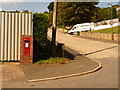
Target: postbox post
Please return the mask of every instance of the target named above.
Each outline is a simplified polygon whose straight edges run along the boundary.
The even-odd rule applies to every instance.
[[[64,53],[65,47],[64,43],[58,43],[57,46],[57,56],[62,57],[64,57]]]

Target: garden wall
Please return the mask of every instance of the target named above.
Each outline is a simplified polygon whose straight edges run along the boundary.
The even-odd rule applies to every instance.
[[[109,40],[120,41],[119,39],[120,35],[119,34],[105,33],[96,33],[86,32],[82,32],[81,31],[80,36],[93,38],[102,39]]]

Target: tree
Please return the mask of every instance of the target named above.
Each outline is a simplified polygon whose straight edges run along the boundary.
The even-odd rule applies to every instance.
[[[96,6],[97,2],[59,2],[58,5],[58,18],[57,16],[58,23],[57,23],[58,25],[67,26],[71,26],[78,23],[90,22],[94,21],[92,20],[96,9],[95,4]],[[52,14],[53,3],[50,3],[48,7],[50,13],[51,12]]]
[[[36,12],[32,10],[31,12],[28,10],[23,10],[22,13],[33,13]]]
[[[120,10],[118,10],[118,15],[117,16],[119,19],[120,21]]]
[[[51,2],[48,6],[47,8],[49,9],[49,12],[53,12],[53,8],[54,2]]]
[[[46,14],[42,13],[34,13],[33,16],[33,28],[34,42],[34,60],[44,59],[48,58],[49,54],[50,54],[49,51],[50,46],[49,45],[47,38],[48,23],[48,16]]]
[[[116,8],[113,7],[112,10],[112,19],[116,18],[117,16]]]
[[[29,13],[29,11],[27,10],[23,10],[23,13]]]
[[[52,26],[53,18],[53,13],[51,11],[48,16],[49,22],[49,26]]]
[[[96,21],[95,19],[96,22],[99,21],[107,20],[117,18],[117,15],[115,6],[111,7],[103,8],[97,7],[96,12],[96,16],[95,14],[96,17]]]
[[[44,11],[45,14],[49,14],[48,11]]]
[[[98,7],[96,11],[96,16],[95,14],[96,18],[96,21],[100,21],[105,20],[104,14],[103,13],[103,9],[102,9]]]

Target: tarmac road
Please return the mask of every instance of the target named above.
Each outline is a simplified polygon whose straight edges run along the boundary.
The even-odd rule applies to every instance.
[[[71,35],[64,33],[59,30],[58,32],[57,30],[57,41],[66,44],[64,45],[82,54],[86,55],[87,57],[91,59],[100,61],[102,64],[103,68],[97,72],[87,75],[78,77],[70,78],[61,80],[53,81],[43,82],[47,84],[46,88],[47,87],[52,87],[75,88],[117,88],[118,86],[118,43],[114,43],[98,41],[94,40],[81,38],[77,36]],[[50,38],[51,36],[51,30],[49,30],[48,35]]]

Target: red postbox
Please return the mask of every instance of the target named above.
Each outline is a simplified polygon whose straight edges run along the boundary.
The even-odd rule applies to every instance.
[[[20,48],[20,64],[23,65],[33,64],[33,35],[21,35],[21,38],[20,41],[21,39],[20,43],[21,41]]]
[[[24,38],[24,42],[23,53],[25,56],[29,56],[30,54],[30,38]]]

